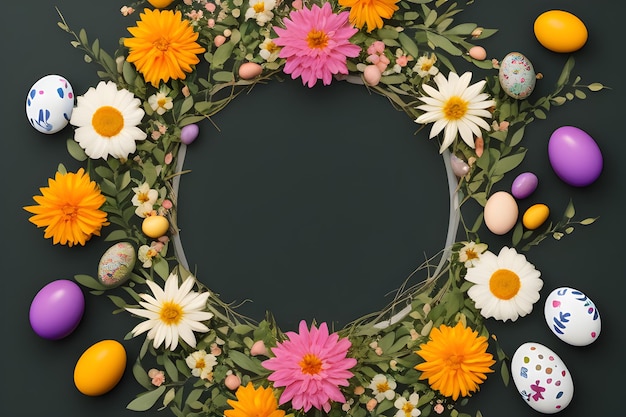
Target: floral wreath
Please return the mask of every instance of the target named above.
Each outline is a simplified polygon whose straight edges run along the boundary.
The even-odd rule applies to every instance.
[[[522,163],[526,150],[522,145],[526,124],[545,117],[550,108],[605,87],[598,83],[582,85],[579,77],[570,82],[573,59],[569,58],[552,93],[531,102],[520,89],[505,88],[496,74],[471,84],[472,72],[457,74],[452,59],[461,59],[483,70],[499,69],[500,62],[486,59],[485,50],[473,44],[497,32],[471,23],[454,23],[461,6],[440,1],[356,0],[183,0],[150,0],[121,8],[124,16],[139,16],[113,56],[107,53],[82,30],[74,33],[60,13],[59,27],[73,36],[72,45],[85,53],[86,61],[98,64],[101,81],[81,96],[65,122],[75,127],[67,145],[70,155],[87,166],[68,173],[63,165],[26,210],[33,214],[29,221],[45,229],[44,237],[64,246],[83,245],[106,230],[105,241],[116,242],[101,258],[97,277],[76,274],[75,280],[96,295],[107,294],[120,311],[142,319],[125,337],[147,336],[132,369],[144,390],[126,407],[139,412],[162,406],[177,416],[222,415],[229,417],[303,415],[314,409],[333,416],[460,414],[458,410],[498,366],[505,384],[509,379],[507,356],[485,326],[485,318],[514,321],[530,313],[542,287],[540,274],[522,253],[552,235],[556,240],[572,232],[575,224],[592,224],[593,217],[576,222],[571,201],[559,222],[524,222],[516,218],[498,234],[512,233],[512,245],[494,254],[477,232],[489,220],[483,212],[474,219],[464,219],[460,208],[470,200],[485,208],[496,183]],[[445,249],[416,270],[427,275],[418,285],[403,285],[390,305],[331,333],[326,323],[300,323],[297,331],[282,332],[270,315],[258,323],[243,316],[208,290],[189,270],[176,227],[177,192],[187,149],[199,133],[199,123],[220,112],[238,93],[285,73],[309,87],[347,80],[388,98],[392,105],[420,125],[432,124],[429,137],[439,139],[450,188],[450,218]],[[120,376],[91,392],[75,380],[78,389],[88,395],[102,395],[118,383]],[[456,241],[459,224],[466,238]],[[111,295],[114,288],[125,296]]]

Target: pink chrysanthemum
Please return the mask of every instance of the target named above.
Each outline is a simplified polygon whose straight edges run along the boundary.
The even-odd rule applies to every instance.
[[[318,80],[322,80],[324,85],[330,84],[333,74],[348,74],[346,62],[348,57],[356,57],[360,52],[360,47],[348,41],[358,30],[349,23],[349,12],[333,13],[330,3],[326,2],[322,7],[314,4],[310,9],[304,8],[290,12],[289,18],[284,19],[285,28],[274,28],[279,37],[273,41],[277,45],[283,47],[278,55],[282,58],[286,58],[284,72],[291,75],[293,79],[301,77],[304,84],[313,87]]]
[[[348,386],[348,379],[354,375],[348,370],[357,364],[355,359],[346,357],[351,342],[346,338],[339,339],[337,333],[329,334],[327,325],[323,322],[317,329],[313,326],[308,330],[305,320],[299,323],[299,333],[291,332],[286,333],[288,339],[270,350],[275,355],[262,363],[265,368],[274,371],[268,378],[277,387],[285,387],[280,399],[280,405],[291,400],[293,409],[302,409],[307,413],[312,407],[327,412],[331,409],[330,401],[345,403],[347,401],[338,386]]]

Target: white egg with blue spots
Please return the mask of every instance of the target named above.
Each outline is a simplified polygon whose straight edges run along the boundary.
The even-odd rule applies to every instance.
[[[582,292],[576,289],[568,287],[561,287],[553,290],[546,299],[544,309],[544,314],[547,324],[553,333],[561,340],[571,345],[578,346],[586,346],[597,340],[601,330],[601,319],[598,310],[593,301]]]
[[[533,66],[529,59],[524,55],[518,52],[511,52],[504,57],[500,64],[498,78],[503,91],[512,98],[519,99],[526,99],[534,90],[536,82],[536,74]]]
[[[567,407],[573,398],[574,388],[572,376],[562,359],[554,352],[542,344],[531,342],[527,342],[518,347],[511,360],[511,373],[515,386],[522,398],[530,407],[539,412],[547,414],[552,414],[561,411]]]
[[[75,102],[75,98],[72,86],[65,78],[59,75],[47,75],[35,82],[28,92],[26,99],[26,114],[29,121],[32,126],[41,133],[50,134],[58,132],[67,126],[71,117]]]

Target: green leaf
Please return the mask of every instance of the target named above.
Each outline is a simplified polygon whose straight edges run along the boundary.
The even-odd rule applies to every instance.
[[[511,147],[513,147],[520,143],[523,138],[525,128],[523,127],[515,131],[511,137],[510,144]]]
[[[586,87],[588,88],[588,89],[593,92],[602,90],[602,89],[606,87],[603,84],[595,82],[596,83],[592,83]]]
[[[118,241],[123,240],[128,238],[128,235],[126,230],[118,229],[111,232],[106,236],[105,241]]]
[[[409,55],[413,57],[417,58],[419,54],[419,50],[417,45],[409,36],[404,33],[399,33],[398,38],[403,50]]]
[[[153,269],[161,278],[166,279],[168,278],[170,272],[169,269],[169,265],[168,263],[165,259],[161,258],[157,258],[153,263]]]
[[[72,157],[78,161],[84,161],[88,158],[84,151],[80,146],[74,139],[70,138],[69,138],[66,143],[67,149],[69,153]]]
[[[510,379],[510,375],[508,367],[506,363],[506,362],[503,361],[501,367],[500,372],[503,382],[505,386],[508,386]]]
[[[476,29],[477,25],[478,24],[472,23],[464,23],[455,26],[444,32],[444,35],[467,35],[471,34],[474,29]]]
[[[574,65],[574,58],[570,56],[563,68],[558,80],[557,83],[558,86],[562,86],[566,84],[569,80],[570,74],[572,69]]]
[[[232,72],[228,71],[219,71],[215,73],[212,76],[215,81],[219,82],[223,82],[225,83],[234,81],[234,75]]]
[[[264,375],[269,372],[264,368],[257,362],[250,357],[236,350],[229,350],[228,355],[236,365],[240,367],[245,370],[252,372],[257,375]]]
[[[424,21],[424,24],[426,27],[430,27],[436,20],[438,16],[437,12],[434,9],[430,11],[430,13],[426,17]]]
[[[147,411],[153,406],[163,393],[167,386],[163,385],[154,390],[141,394],[127,405],[127,409],[134,411]]]
[[[522,223],[517,223],[517,224],[514,229],[512,236],[512,246],[515,247],[519,244],[522,238],[523,232],[523,227]]]
[[[229,41],[225,43],[218,47],[213,55],[211,62],[213,68],[222,68],[224,63],[231,57],[235,44]]]
[[[523,150],[522,152],[504,157],[497,161],[494,165],[492,172],[492,176],[504,174],[516,168],[523,160],[526,154],[526,150]]]
[[[181,115],[184,114],[192,108],[193,106],[194,101],[192,96],[189,96],[182,102],[180,112]]]
[[[575,209],[572,201],[570,200],[565,210],[564,215],[566,218],[571,219],[575,216]]]
[[[134,364],[132,370],[134,376],[138,383],[142,385],[145,389],[151,389],[152,387],[150,378],[145,370],[142,366],[138,359]]]
[[[580,221],[581,226],[582,225],[589,225],[593,223],[598,219],[596,218],[587,218]]]
[[[94,278],[88,275],[80,274],[74,276],[74,279],[80,284],[88,288],[96,290],[104,290],[108,289],[107,287]]]

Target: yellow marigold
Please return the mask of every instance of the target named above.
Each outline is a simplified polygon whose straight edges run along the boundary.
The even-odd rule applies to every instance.
[[[223,414],[227,417],[283,417],[286,413],[282,410],[278,409],[278,402],[271,388],[258,387],[256,390],[250,381],[246,386],[240,386],[236,392],[237,401],[233,400],[227,400],[228,404],[234,409],[225,410]]]
[[[81,168],[75,173],[65,173],[57,172],[54,179],[50,178],[47,187],[40,188],[42,195],[32,197],[38,205],[23,207],[26,211],[35,214],[28,219],[38,227],[45,227],[44,238],[52,238],[54,245],[58,243],[70,246],[77,244],[83,245],[94,235],[99,236],[101,228],[109,224],[106,219],[107,213],[99,209],[105,203],[105,199],[96,183]]]
[[[124,39],[124,46],[129,48],[127,61],[133,63],[139,72],[143,74],[145,80],[156,87],[162,81],[166,82],[171,79],[186,79],[186,74],[193,71],[192,65],[199,63],[198,55],[206,50],[196,42],[198,36],[188,20],[183,19],[180,11],[164,10],[155,10],[145,9],[135,27],[127,28],[133,37]]]
[[[367,33],[375,29],[383,27],[383,19],[389,19],[398,8],[397,4],[399,0],[338,0],[341,6],[350,8],[350,22],[361,30],[367,23]]]
[[[426,361],[415,366],[422,373],[419,379],[427,379],[431,388],[437,390],[443,395],[456,400],[461,396],[467,396],[478,390],[478,386],[488,377],[484,374],[494,372],[489,367],[495,363],[492,355],[486,352],[488,346],[487,337],[479,336],[477,332],[459,322],[453,327],[443,325],[433,329],[430,334],[430,340],[426,343],[420,345],[420,350],[415,352]]]

